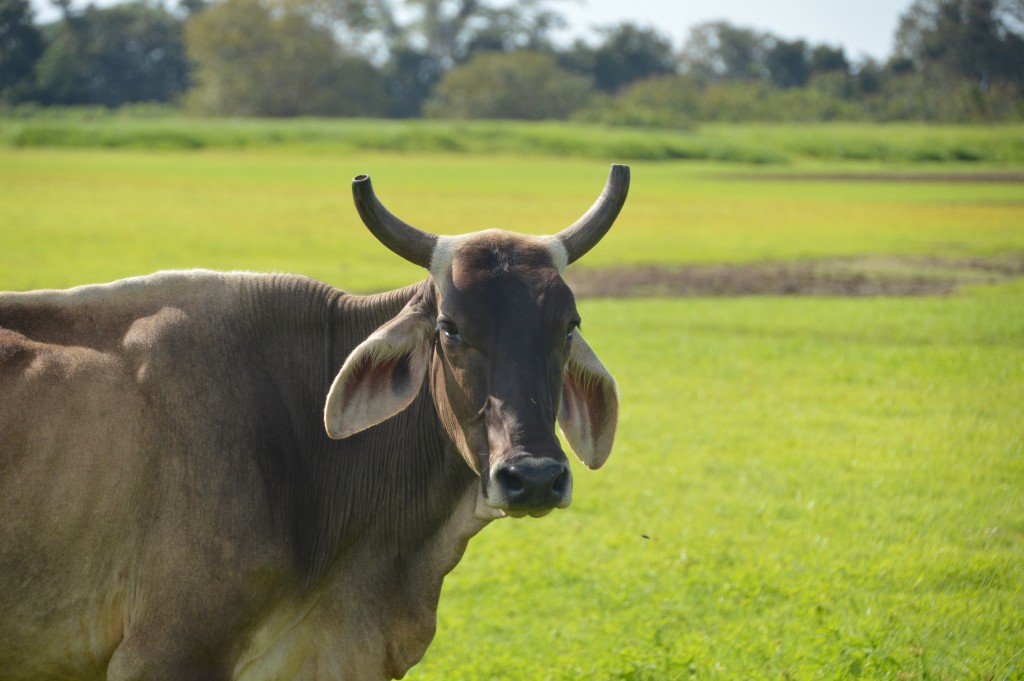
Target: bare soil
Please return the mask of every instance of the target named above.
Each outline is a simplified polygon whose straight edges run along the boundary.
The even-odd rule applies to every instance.
[[[733,173],[725,176],[739,180],[773,180],[783,182],[794,181],[851,182],[930,182],[965,183],[1024,183],[1024,172],[904,172],[882,171],[879,172],[832,172],[811,173],[789,172],[765,173]]]
[[[671,266],[651,265],[588,269],[571,269],[565,278],[578,297],[659,297],[789,295],[830,296],[931,296],[951,294],[963,285],[1006,282],[1024,276],[1024,253],[963,259],[903,256],[884,256],[755,263]]]

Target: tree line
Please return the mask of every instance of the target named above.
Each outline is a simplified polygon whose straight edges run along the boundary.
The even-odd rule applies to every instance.
[[[61,12],[59,20],[39,25],[27,0],[0,0],[0,104],[120,106],[140,102],[164,103],[205,115],[258,116],[324,116],[571,119],[622,125],[684,127],[700,121],[913,120],[952,122],[1021,120],[1024,116],[1024,0],[914,0],[900,19],[889,59],[852,61],[841,47],[795,40],[718,20],[694,26],[681,47],[653,27],[624,23],[602,28],[596,38],[559,46],[553,34],[566,23],[549,0],[525,0],[504,7],[477,0],[186,0],[171,10],[157,0],[135,0],[107,7],[72,8],[69,0],[53,0]]]

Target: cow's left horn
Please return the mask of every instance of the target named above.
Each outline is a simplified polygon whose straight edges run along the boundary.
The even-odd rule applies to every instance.
[[[627,197],[630,178],[629,165],[612,165],[605,187],[600,196],[588,211],[572,225],[557,234],[565,248],[568,256],[568,263],[574,262],[596,245],[611,227],[618,215]]]
[[[406,223],[388,211],[376,197],[369,176],[364,174],[354,177],[352,186],[354,202],[362,220],[366,226],[377,239],[395,253],[407,260],[424,268],[429,268],[431,259],[438,238],[437,235],[422,231]]]

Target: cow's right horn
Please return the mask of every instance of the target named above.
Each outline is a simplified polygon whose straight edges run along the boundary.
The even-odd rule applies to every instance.
[[[561,241],[566,250],[568,258],[567,264],[574,262],[596,245],[611,227],[618,215],[627,197],[630,178],[629,165],[612,165],[604,190],[589,210],[573,224],[557,234],[557,238]]]
[[[366,226],[382,244],[406,260],[428,269],[438,237],[431,233],[425,232],[409,225],[388,211],[376,197],[369,176],[362,173],[354,178],[352,187],[354,202],[362,220]]]

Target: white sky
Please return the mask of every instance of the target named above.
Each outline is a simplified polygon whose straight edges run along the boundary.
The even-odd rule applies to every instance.
[[[736,26],[766,31],[787,39],[804,39],[815,44],[822,43],[844,47],[848,58],[855,61],[867,56],[881,60],[889,56],[899,16],[909,8],[911,0],[551,0],[549,8],[565,16],[571,26],[565,38],[592,36],[594,27],[614,25],[628,20],[645,27],[654,27],[671,38],[677,49],[681,47],[692,26],[707,21],[724,19]],[[49,0],[31,0],[38,20],[52,20],[58,16]],[[100,5],[112,4],[117,0],[91,0]],[[75,0],[74,7],[87,5],[89,0]]]
[[[567,17],[572,27],[571,33],[585,35],[593,26],[604,26],[629,20],[640,25],[653,27],[672,38],[676,47],[681,47],[693,25],[723,19],[736,26],[770,32],[786,39],[805,39],[814,44],[822,43],[845,47],[847,58],[854,60],[867,56],[882,60],[890,55],[899,17],[911,6],[911,0],[565,0],[557,0],[550,7]]]

